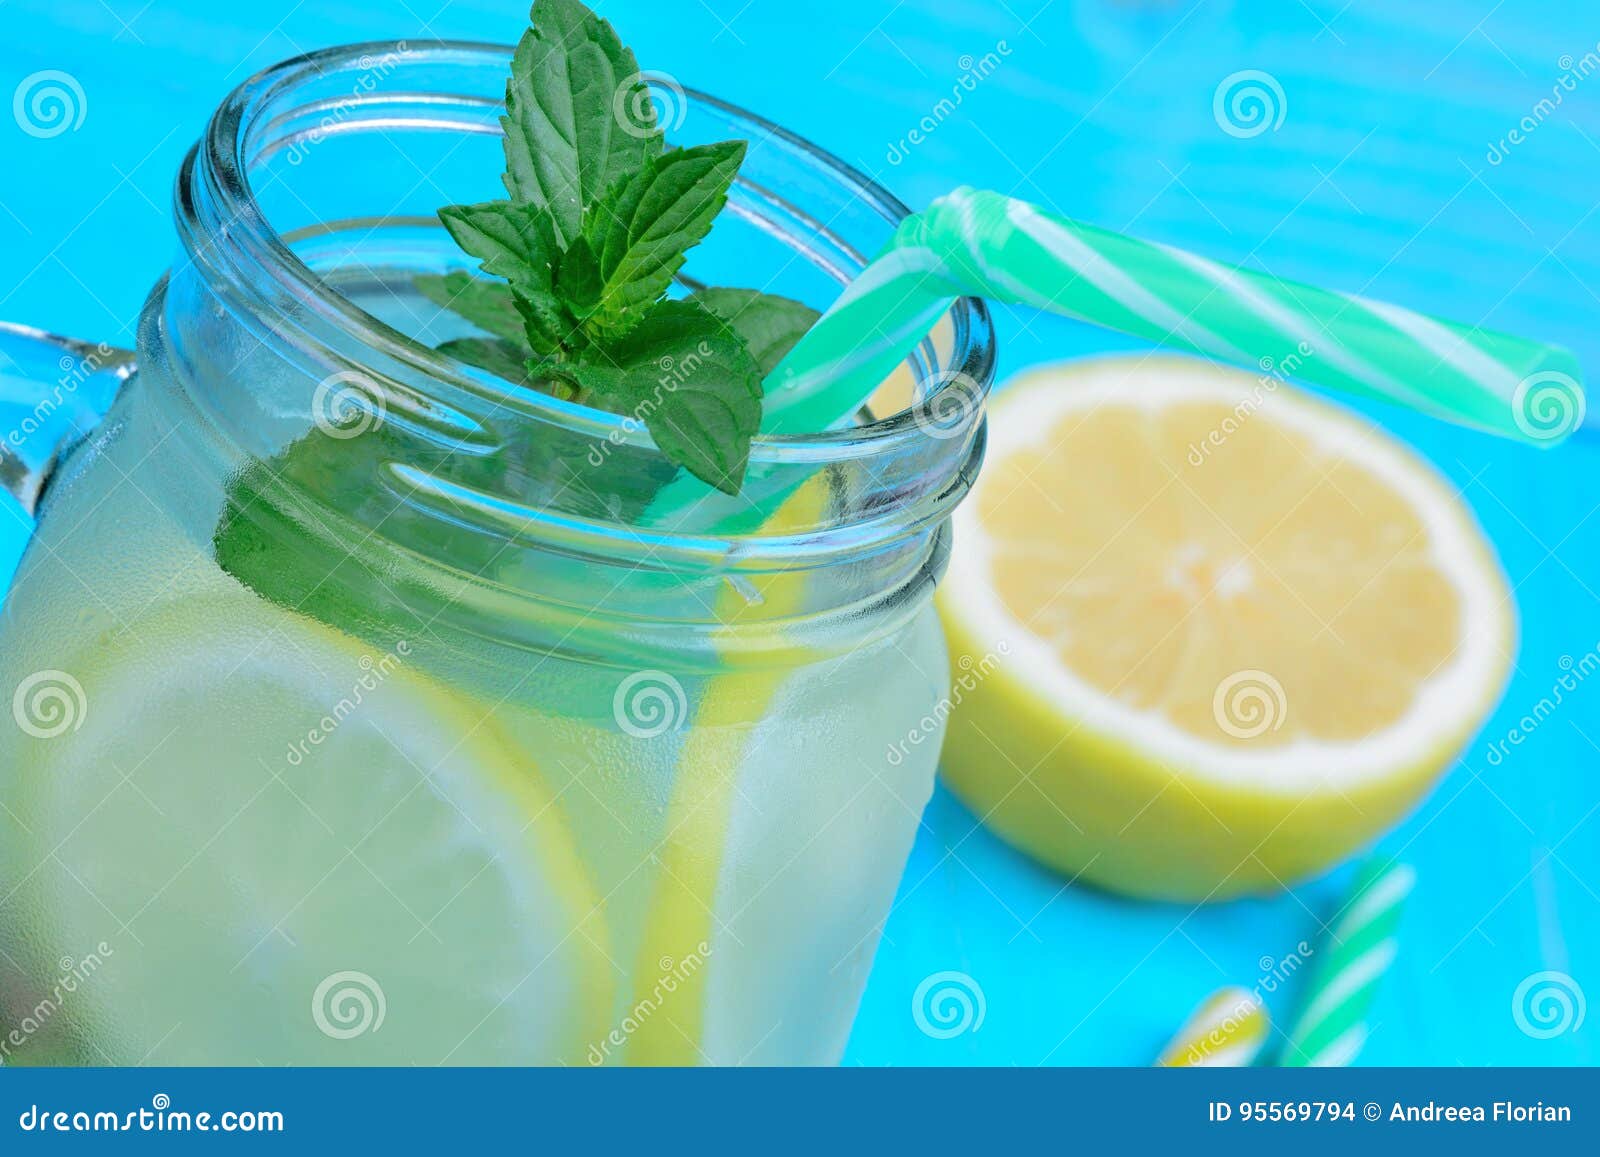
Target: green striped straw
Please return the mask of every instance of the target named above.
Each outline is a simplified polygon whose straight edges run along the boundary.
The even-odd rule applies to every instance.
[[[1428,317],[1402,308],[1219,264],[1178,250],[1070,220],[997,193],[961,188],[905,220],[884,252],[868,266],[768,378],[765,433],[803,433],[827,429],[851,419],[870,394],[911,353],[958,296],[976,296],[1040,308],[1215,359],[1254,367],[1298,360],[1296,376],[1314,383],[1403,405],[1437,417],[1541,445],[1555,444],[1582,423],[1584,398],[1578,364],[1566,349]]]
[[[1411,866],[1400,864],[1383,865],[1376,857],[1361,867],[1350,898],[1327,935],[1312,970],[1308,999],[1278,1062],[1283,1067],[1339,1067],[1349,1065],[1362,1050],[1368,1035],[1366,1018],[1381,980],[1396,956],[1398,927],[1404,902],[1414,886],[1415,875]]]

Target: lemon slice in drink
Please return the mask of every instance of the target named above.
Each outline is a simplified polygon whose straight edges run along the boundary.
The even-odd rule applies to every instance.
[[[1415,454],[1355,415],[1268,381],[1183,357],[1103,358],[1033,372],[1003,391],[991,411],[989,459],[973,493],[958,513],[952,565],[939,593],[958,689],[943,756],[946,781],[997,833],[1063,871],[1135,895],[1198,900],[1277,888],[1341,860],[1412,809],[1502,693],[1515,634],[1513,603],[1494,553],[1449,484]]]
[[[646,990],[668,961],[700,960],[720,938],[716,896],[742,819],[739,806],[739,777],[750,775],[749,757],[760,722],[796,668],[816,658],[797,645],[784,662],[770,653],[761,665],[743,666],[730,657],[730,671],[711,680],[696,710],[680,755],[666,818],[666,832],[658,850],[659,870],[636,972],[640,1003],[650,998]],[[723,965],[716,961],[679,978],[675,996],[642,1022],[628,1042],[627,1062],[636,1065],[680,1066],[715,1062],[705,1048],[707,1013]],[[757,575],[740,585],[724,584],[714,611],[720,624],[735,630],[762,616],[777,618],[799,610],[804,600],[804,579],[791,574]],[[828,479],[817,475],[789,496],[760,526],[763,534],[813,527],[829,501]]]
[[[382,651],[255,599],[219,597],[148,615],[119,637],[63,666],[74,729],[29,743],[18,777],[29,784],[30,849],[20,903],[38,909],[49,938],[45,973],[54,975],[57,956],[96,964],[57,1014],[75,1058],[90,1063],[319,1064],[578,1063],[606,1029],[612,972],[590,881],[530,753],[511,748],[488,715],[420,673],[425,643]]]

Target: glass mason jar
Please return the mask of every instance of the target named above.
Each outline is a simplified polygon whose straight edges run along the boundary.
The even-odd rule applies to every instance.
[[[181,254],[142,312],[136,356],[8,329],[10,360],[44,382],[12,410],[6,479],[26,503],[43,480],[41,516],[0,622],[0,687],[12,702],[0,736],[0,1050],[6,1063],[836,1063],[933,780],[949,667],[930,597],[948,549],[950,515],[978,468],[994,338],[980,303],[960,301],[906,368],[911,404],[838,431],[758,439],[738,498],[677,478],[638,424],[494,378],[431,348],[467,329],[414,291],[413,275],[471,268],[433,217],[438,206],[497,197],[498,116],[509,51],[484,45],[332,49],[267,70],[227,98],[181,169],[175,192]],[[906,212],[885,191],[791,134],[715,100],[660,81],[656,91],[673,142],[747,138],[752,150],[727,209],[684,280],[764,289],[825,307]]]

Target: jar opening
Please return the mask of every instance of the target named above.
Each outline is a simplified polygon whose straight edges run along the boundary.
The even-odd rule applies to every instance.
[[[172,276],[204,283],[182,300],[207,299],[272,360],[273,372],[254,374],[242,399],[208,387],[205,413],[250,456],[269,459],[334,397],[355,419],[386,423],[418,451],[384,461],[384,482],[416,512],[504,542],[604,565],[755,574],[813,570],[887,554],[926,561],[935,536],[966,489],[981,456],[982,414],[969,395],[992,381],[995,340],[981,302],[959,300],[905,368],[904,392],[923,409],[959,403],[969,412],[934,438],[907,405],[845,429],[755,439],[744,494],[734,499],[705,488],[690,501],[626,501],[617,484],[659,476],[665,465],[640,422],[513,385],[435,351],[431,343],[449,335],[404,292],[411,275],[474,269],[432,215],[439,206],[499,197],[499,114],[511,49],[483,44],[398,42],[331,49],[288,61],[251,78],[224,101],[180,175],[176,208],[187,260]],[[749,159],[711,237],[689,255],[687,279],[783,293],[824,310],[908,212],[882,188],[838,160],[770,123],[701,93],[675,89],[671,144],[738,138],[750,141]],[[510,474],[497,486],[447,468],[464,457],[486,460],[515,437],[534,438],[580,467],[553,480]],[[306,501],[338,507],[338,495],[307,494]]]

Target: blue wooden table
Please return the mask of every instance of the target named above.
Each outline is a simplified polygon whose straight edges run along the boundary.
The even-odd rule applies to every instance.
[[[646,64],[770,116],[876,175],[913,205],[963,182],[1001,189],[1094,221],[1272,271],[1574,346],[1593,372],[1600,360],[1600,21],[1593,0],[1557,0],[1536,6],[1461,0],[603,0]],[[1513,993],[1533,973],[1556,970],[1600,998],[1600,677],[1581,687],[1504,760],[1487,753],[1572,665],[1600,648],[1600,438],[1548,455],[1373,409],[1459,484],[1498,546],[1520,603],[1523,642],[1507,700],[1427,804],[1383,845],[1416,865],[1419,881],[1364,1063],[1527,1064],[1595,1063],[1600,1012],[1552,1037],[1529,1035],[1513,1015]],[[127,344],[141,300],[176,248],[168,205],[173,172],[220,96],[255,69],[309,48],[369,38],[513,38],[526,8],[519,0],[250,0],[8,0],[0,8],[0,98],[39,69],[67,71],[85,94],[82,125],[46,140],[0,117],[0,317]],[[1206,907],[1136,904],[1075,887],[1008,850],[944,793],[930,807],[882,946],[847,1058],[854,1063],[1146,1064],[1193,1005],[1222,983],[1256,984],[1316,934],[1346,882],[1340,872],[1279,897]],[[1006,370],[1120,342],[1048,317],[1008,311],[999,318]],[[918,1029],[911,1001],[924,978],[946,969],[966,973],[984,993],[979,1029],[941,1040]],[[1214,105],[1223,79],[1250,69],[1268,74],[1273,127],[1224,125]],[[1283,1019],[1295,999],[1293,976],[1268,999]],[[6,568],[22,544],[5,530]]]

